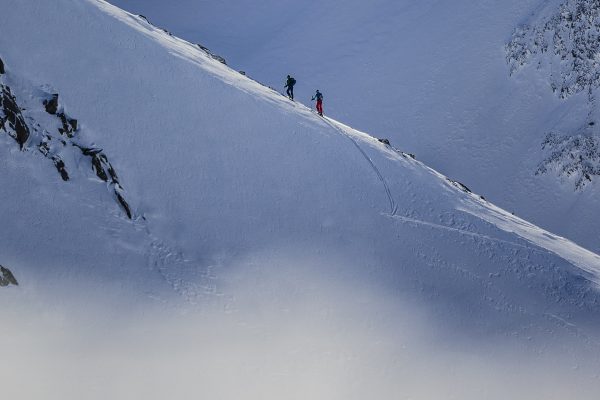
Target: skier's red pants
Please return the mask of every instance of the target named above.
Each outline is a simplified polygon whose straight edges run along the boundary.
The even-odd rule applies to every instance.
[[[317,112],[321,115],[323,114],[322,101],[323,100],[317,100],[316,105]]]

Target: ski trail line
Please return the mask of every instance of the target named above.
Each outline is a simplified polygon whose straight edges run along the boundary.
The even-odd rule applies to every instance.
[[[390,210],[390,214],[395,217],[398,207],[392,195],[388,184],[378,168],[372,160],[360,146],[355,139],[342,129],[333,123],[325,117],[323,117],[324,121],[343,135],[349,139],[362,155],[369,164],[383,185],[387,197],[389,202]]]
[[[486,235],[473,232],[458,228],[455,228],[443,225],[398,215],[392,215],[393,218],[400,220],[404,222],[422,226],[431,227],[429,228],[444,230],[461,234],[469,236],[480,239],[487,240],[491,242],[501,243],[516,247],[517,247],[544,254],[547,254],[544,251],[536,249],[535,246],[529,246],[522,244],[492,237]]]

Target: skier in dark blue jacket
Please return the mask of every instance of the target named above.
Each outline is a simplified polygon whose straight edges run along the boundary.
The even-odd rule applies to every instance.
[[[293,90],[295,83],[296,85],[296,80],[292,77],[289,75],[287,75],[287,79],[284,88],[287,88],[286,95],[292,100],[294,99],[294,95]]]

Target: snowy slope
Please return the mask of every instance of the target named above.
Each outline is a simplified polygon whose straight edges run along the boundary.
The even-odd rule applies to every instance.
[[[281,89],[285,75],[292,72],[298,80],[297,97],[307,104],[316,87],[325,93],[325,112],[380,137],[387,137],[428,164],[470,186],[504,208],[595,251],[600,250],[600,231],[597,224],[590,223],[600,211],[598,200],[598,132],[587,129],[589,107],[585,93],[565,100],[552,93],[552,80],[576,79],[570,64],[562,62],[558,56],[552,63],[545,61],[542,74],[535,59],[526,68],[512,76],[505,45],[511,42],[515,29],[543,28],[546,19],[562,14],[559,4],[572,10],[590,3],[585,0],[554,1],[541,0],[477,1],[328,1],[262,1],[258,4],[237,0],[218,2],[183,0],[173,4],[150,0],[114,0],[114,4],[136,13],[144,14],[157,24],[193,41],[199,41],[223,55],[234,68],[243,70],[270,86]],[[579,45],[576,36],[563,29],[566,50]],[[598,10],[591,10],[590,26],[597,25]],[[598,74],[597,62],[591,55],[592,72]],[[581,176],[588,184],[582,189],[578,183]],[[581,35],[594,38],[594,29]],[[546,66],[555,65],[554,75]]]
[[[8,121],[0,133],[2,202],[0,244],[0,264],[10,267],[20,284],[0,288],[2,324],[0,334],[5,350],[0,370],[11,398],[157,398],[202,395],[215,398],[363,398],[367,397],[466,398],[544,397],[592,399],[597,394],[600,351],[599,301],[600,257],[502,210],[398,150],[334,120],[321,117],[223,65],[198,48],[104,2],[95,0],[61,0],[45,3],[1,0],[0,29],[0,56],[6,68],[0,83],[9,88],[31,133],[21,148]],[[58,112],[78,122],[73,132],[59,132],[63,122],[43,105],[58,92]],[[101,150],[107,161],[99,168],[81,148]],[[121,193],[131,210],[131,220],[116,195]],[[65,181],[56,163],[59,156],[70,179]],[[40,151],[43,141],[49,142],[48,152]]]

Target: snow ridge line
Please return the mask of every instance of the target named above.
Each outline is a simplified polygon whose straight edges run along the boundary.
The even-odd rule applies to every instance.
[[[388,184],[378,168],[372,160],[360,146],[355,139],[342,129],[330,121],[328,118],[324,117],[325,122],[350,140],[362,155],[369,164],[383,185],[385,192],[389,202],[390,210],[390,215],[395,216],[398,210],[398,206],[395,201],[392,195]]]

